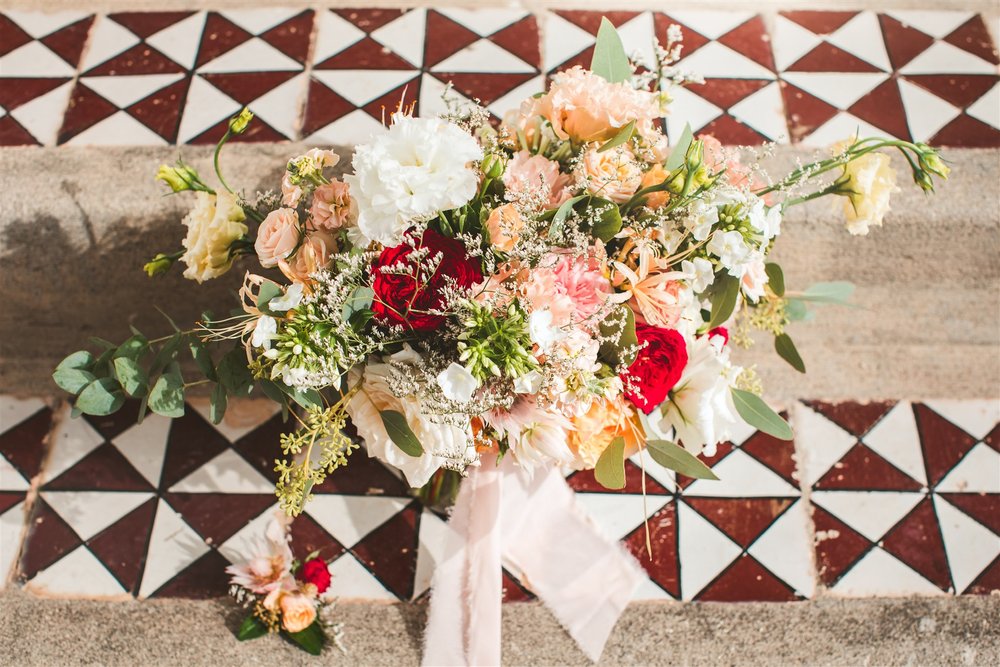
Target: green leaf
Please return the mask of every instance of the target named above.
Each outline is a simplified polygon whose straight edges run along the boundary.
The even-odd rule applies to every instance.
[[[358,286],[345,303],[342,310],[342,320],[348,322],[355,313],[369,309],[374,299],[374,292],[370,287],[364,286]]]
[[[257,305],[259,310],[264,313],[270,315],[275,315],[268,307],[269,301],[284,294],[281,288],[277,283],[265,280],[261,284],[258,292]]]
[[[802,373],[806,373],[806,367],[791,338],[788,334],[783,333],[775,337],[774,345],[778,355],[798,371]]]
[[[286,395],[275,382],[265,379],[261,379],[258,383],[266,397],[283,406],[287,405]]]
[[[765,271],[768,278],[768,284],[776,296],[780,297],[784,296],[785,290],[785,283],[782,269],[777,263],[765,263]]]
[[[287,394],[295,403],[304,408],[322,407],[323,403],[322,396],[314,389],[308,389],[294,388],[287,385],[284,382],[276,383],[283,393]]]
[[[75,402],[75,407],[82,412],[89,415],[102,416],[116,412],[124,404],[125,396],[116,380],[106,377],[95,380],[84,388]]]
[[[242,347],[238,345],[232,348],[219,362],[217,366],[218,382],[225,386],[231,396],[239,396],[247,394],[252,386],[254,381],[253,375],[248,368],[245,353]]]
[[[114,355],[114,359],[123,358],[137,359],[148,349],[148,342],[145,337],[138,335],[133,335],[118,347]]]
[[[779,439],[789,441],[793,438],[792,428],[759,397],[749,392],[733,388],[731,390],[734,403],[737,411],[746,423],[762,431]]]
[[[217,375],[214,363],[211,354],[200,340],[194,339],[189,346],[192,357],[202,373],[206,378],[212,381],[217,381]]]
[[[844,281],[834,281],[836,282],[817,283],[812,285],[801,294],[796,296],[801,300],[822,303],[828,303],[847,304],[855,289],[855,287],[852,283]]]
[[[115,343],[99,337],[90,337],[89,341],[107,350],[111,350],[117,347]]]
[[[246,641],[258,638],[267,634],[269,629],[254,615],[246,617],[238,630],[236,634],[237,639],[241,641]]]
[[[69,369],[84,369],[89,370],[94,362],[94,357],[90,352],[81,350],[71,354],[61,361],[56,368],[56,370]]]
[[[664,166],[667,171],[673,171],[678,168],[684,163],[687,151],[693,139],[693,134],[690,125],[686,124],[678,141],[672,148],[667,160]]]
[[[806,303],[796,298],[789,298],[786,303],[785,312],[790,321],[808,321],[814,317],[814,313],[808,309]]]
[[[303,630],[296,633],[285,632],[284,634],[293,642],[307,652],[313,655],[320,655],[325,642],[325,635],[318,620]]]
[[[150,368],[149,375],[154,376],[169,365],[176,357],[182,341],[183,335],[179,332],[172,335],[164,344],[162,348],[158,351]]]
[[[612,23],[607,18],[603,18],[599,29],[591,65],[591,69],[594,73],[612,83],[618,83],[626,81],[632,76],[632,71],[620,37]]]
[[[184,415],[184,392],[183,381],[178,363],[173,362],[163,374],[158,378],[149,395],[149,407],[154,413],[171,418],[177,418]]]
[[[635,328],[634,312],[625,304],[618,306],[616,313],[600,323],[600,331],[602,338],[612,338],[603,342],[599,351],[599,356],[613,368],[617,368],[622,365],[629,366],[634,360],[635,348],[638,344]],[[620,328],[613,324],[621,320],[623,314],[625,321],[624,327]],[[624,351],[631,348],[632,353],[627,356]]]
[[[382,410],[380,414],[383,424],[389,437],[403,452],[412,457],[419,457],[424,450],[419,440],[409,426],[404,415],[396,410]]]
[[[632,120],[617,133],[614,137],[598,148],[597,152],[602,153],[612,149],[630,140],[634,132],[636,121]]]
[[[596,197],[592,199],[592,207],[605,210],[601,215],[601,219],[591,230],[592,235],[606,243],[610,241],[621,229],[623,223],[620,210],[617,204],[609,200]]]
[[[711,329],[722,325],[730,318],[736,306],[740,288],[740,279],[724,272],[716,276],[713,286],[713,295],[711,299],[712,308],[708,328]]]
[[[57,368],[52,375],[54,381],[60,388],[69,393],[75,395],[77,394],[96,379],[96,376],[88,371],[76,368]]]
[[[717,480],[718,478],[706,464],[679,445],[666,440],[648,440],[646,444],[648,453],[654,461],[666,468],[695,479],[702,479]]]
[[[561,234],[566,220],[576,203],[590,196],[589,194],[585,194],[572,197],[563,203],[556,211],[549,229],[549,234],[556,236]]]
[[[216,384],[211,395],[210,402],[210,419],[213,424],[220,424],[226,412],[228,402],[226,388],[220,384]]]
[[[616,436],[600,456],[594,469],[595,480],[607,489],[623,489],[625,485],[624,450],[625,444],[623,436]]]
[[[127,357],[119,357],[114,359],[114,363],[115,375],[127,394],[132,397],[138,397],[146,393],[148,386],[149,379],[146,373],[137,363],[133,358]]]

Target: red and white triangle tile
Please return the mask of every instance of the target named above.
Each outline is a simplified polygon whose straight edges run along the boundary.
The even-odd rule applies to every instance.
[[[819,579],[831,594],[851,597],[877,595],[938,595],[948,593],[985,593],[997,588],[997,560],[1000,555],[1000,526],[995,518],[1000,496],[1000,456],[990,438],[1000,423],[1000,405],[995,401],[942,401],[925,404],[898,403],[834,404],[815,402],[797,407],[794,422],[803,455],[815,527],[815,545]]]
[[[55,145],[79,63],[94,17],[87,12],[68,11],[46,14],[22,11],[7,11],[0,15],[0,146],[29,145]]]

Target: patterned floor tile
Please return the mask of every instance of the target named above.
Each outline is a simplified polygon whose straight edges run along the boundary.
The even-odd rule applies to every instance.
[[[944,401],[925,404],[898,403],[838,404],[815,402],[797,407],[794,418],[803,457],[804,481],[811,486],[816,555],[820,582],[834,594],[848,596],[966,593],[986,593],[996,587],[995,562],[1000,554],[1000,529],[995,510],[1000,504],[1000,455],[987,440],[1000,422],[1000,404],[996,401]]]
[[[0,15],[0,146],[29,145],[54,145],[66,110],[80,58],[94,17],[86,12],[67,12],[49,13],[8,11]]]
[[[827,145],[853,132],[886,134],[901,139],[956,146],[988,146],[1000,143],[997,56],[981,16],[968,12],[938,11],[902,11],[879,15],[872,12],[829,12],[800,10],[781,13],[776,17],[773,38],[775,56],[793,139],[814,145]]]

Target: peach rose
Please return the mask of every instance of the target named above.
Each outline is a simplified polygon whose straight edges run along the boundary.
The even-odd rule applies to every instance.
[[[333,249],[335,240],[329,233],[322,231],[310,231],[295,254],[289,259],[282,259],[277,263],[284,275],[294,282],[305,283],[309,281],[309,276],[326,267]]]
[[[350,226],[357,215],[357,211],[349,192],[349,185],[340,181],[334,180],[329,183],[316,188],[310,210],[312,222],[317,228],[329,230]]]
[[[286,208],[281,208],[269,213],[259,228],[254,247],[262,266],[266,268],[272,268],[285,259],[294,251],[299,242],[301,232],[298,215],[294,209]]]
[[[559,163],[548,159],[540,155],[532,155],[528,150],[522,150],[514,155],[508,164],[503,177],[503,182],[508,191],[515,195],[531,195],[539,191],[545,201],[544,206],[548,208],[556,208],[571,197],[569,186],[571,182],[569,176],[560,172]]]
[[[625,443],[625,457],[629,456],[636,452],[644,442],[640,429],[636,422],[634,410],[620,396],[614,399],[598,398],[593,401],[589,410],[573,420],[574,430],[569,431],[568,444],[575,457],[574,466],[578,469],[592,469],[596,464],[600,456],[616,437],[623,436]]]
[[[586,151],[578,168],[578,176],[583,180],[588,191],[598,196],[619,203],[624,203],[636,192],[641,183],[643,174],[631,151],[624,145],[604,152],[599,152],[596,146]]]
[[[486,226],[489,233],[491,244],[497,249],[507,253],[511,252],[519,237],[520,230],[524,227],[525,221],[513,204],[507,204],[500,207],[493,209],[487,221]]]
[[[316,620],[317,614],[315,603],[313,599],[298,591],[290,591],[278,589],[268,593],[263,602],[264,607],[270,611],[280,611],[282,619],[282,624],[285,630],[292,633],[300,632],[306,629]]]
[[[669,174],[662,164],[656,163],[643,175],[639,189],[642,189],[663,183]],[[645,205],[653,210],[663,207],[668,202],[670,195],[668,191],[657,191],[645,195]]]
[[[619,130],[634,119],[639,136],[652,138],[656,134],[654,121],[662,115],[658,96],[647,91],[634,89],[626,83],[612,83],[578,66],[555,75],[549,91],[541,97],[531,100],[532,104],[528,109],[522,109],[522,116],[542,116],[550,122],[555,133],[560,139],[571,139],[578,143],[605,141],[615,136]]]

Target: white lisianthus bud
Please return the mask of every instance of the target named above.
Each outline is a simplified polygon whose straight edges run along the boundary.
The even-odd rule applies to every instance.
[[[270,346],[270,341],[276,337],[277,329],[277,323],[275,319],[267,315],[262,315],[258,320],[255,326],[251,339],[251,345],[256,348],[261,348],[268,349]]]
[[[281,312],[293,309],[299,305],[302,299],[304,288],[303,283],[292,283],[282,296],[273,298],[268,302],[267,307],[270,311]]]
[[[521,394],[535,394],[540,391],[543,377],[538,371],[531,371],[514,379],[514,392]]]
[[[468,403],[479,386],[479,382],[466,368],[453,361],[445,370],[438,374],[436,380],[447,399],[462,403]]]

